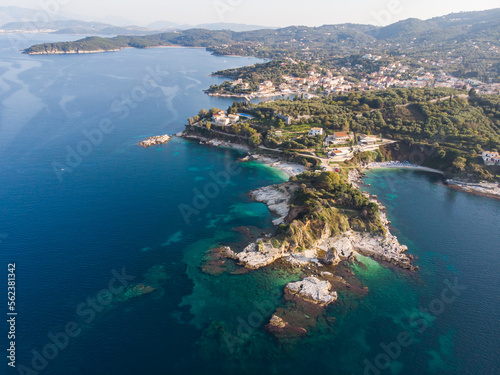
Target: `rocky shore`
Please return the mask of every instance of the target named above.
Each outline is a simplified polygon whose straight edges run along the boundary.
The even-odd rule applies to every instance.
[[[271,212],[277,215],[279,217],[273,220],[273,225],[278,225],[283,224],[290,208],[288,203],[296,189],[295,184],[285,183],[284,184],[274,185],[264,187],[251,191],[250,196],[257,201],[266,204]]]
[[[186,139],[197,140],[201,144],[216,147],[224,147],[236,149],[242,151],[249,152],[250,150],[248,146],[243,144],[236,143],[214,139],[209,138],[198,135],[192,134],[180,133],[179,136]]]
[[[209,138],[194,134],[181,133],[179,136],[186,139],[196,140],[205,145],[216,147],[225,147],[247,152],[249,154],[243,158],[239,159],[239,161],[244,162],[252,160],[258,161],[280,170],[286,173],[290,177],[294,176],[303,172],[307,169],[305,166],[299,164],[291,163],[281,160],[278,158],[265,155],[250,153],[250,149],[247,145],[238,143]]]
[[[445,181],[446,185],[452,188],[459,190],[464,191],[468,193],[490,197],[500,199],[500,184],[482,181],[483,182],[469,182],[461,180],[455,179],[447,179]]]
[[[299,252],[286,240],[282,242],[268,235],[263,235],[249,244],[240,252],[235,252],[229,247],[222,247],[208,253],[206,264],[202,268],[204,272],[216,275],[228,271],[224,258],[231,259],[244,270],[254,270],[265,267],[300,269],[302,273],[301,280],[287,283],[284,289],[285,305],[276,309],[266,326],[267,331],[280,340],[295,340],[305,335],[315,327],[317,319],[323,316],[324,309],[329,305],[335,303],[338,297],[338,290],[349,290],[364,294],[369,291],[357,281],[346,282],[343,272],[351,272],[348,265],[361,255],[370,257],[412,271],[418,268],[412,264],[412,256],[407,254],[407,247],[399,243],[398,239],[390,233],[389,223],[383,208],[374,196],[366,194],[369,199],[379,205],[379,215],[385,234],[378,235],[350,230],[334,236],[326,227],[319,240],[307,249],[303,249]],[[263,187],[249,193],[254,200],[266,204],[271,212],[277,216],[273,221],[274,226],[287,224],[287,219],[292,215],[290,202],[295,192],[300,186],[294,182],[288,181],[281,184]],[[302,166],[287,163],[274,156],[254,154],[249,154],[239,162],[257,160],[284,171],[290,176],[298,175],[307,169]],[[210,139],[195,135],[183,135],[186,139],[197,139],[201,143],[218,147],[232,147],[249,151],[248,147],[214,139]],[[348,180],[356,187],[362,186],[362,173],[356,169],[351,169]],[[234,269],[231,273],[242,273]]]
[[[139,143],[140,146],[146,148],[166,143],[171,139],[171,137],[167,135],[159,135],[161,136],[156,136],[150,137],[143,141]]]

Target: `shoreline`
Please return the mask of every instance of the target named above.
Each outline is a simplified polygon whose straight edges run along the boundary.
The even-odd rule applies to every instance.
[[[200,47],[180,46],[174,45],[168,46],[160,45],[158,46],[149,46],[142,48],[127,46],[122,47],[118,48],[105,50],[106,49],[92,50],[80,50],[60,51],[60,50],[48,52],[47,51],[39,52],[27,52],[23,49],[23,54],[30,55],[53,55],[76,54],[85,54],[98,53],[115,52],[119,52],[123,50],[130,49],[142,49],[165,48],[172,48],[205,49],[206,51],[206,47]]]
[[[407,165],[395,162],[386,162],[384,163],[371,163],[367,166],[362,168],[363,171],[381,169],[407,169],[439,174],[443,176],[443,185],[449,188],[474,195],[496,199],[500,199],[500,183],[481,181],[471,182],[458,179],[448,179],[444,178],[444,172],[436,169],[415,165]]]
[[[178,137],[186,139],[197,140],[204,143],[200,143],[202,144],[215,147],[222,147],[235,149],[241,151],[247,152],[246,156],[239,160],[243,162],[253,160],[258,161],[268,166],[286,174],[289,178],[301,173],[306,170],[305,166],[298,164],[284,161],[274,156],[259,154],[252,154],[250,148],[246,145],[204,137],[199,135],[186,134],[182,133]]]
[[[403,163],[393,162],[385,162],[383,163],[371,163],[367,165],[367,166],[363,168],[364,170],[385,169],[405,169],[422,171],[432,173],[436,173],[444,176],[444,172],[439,170],[427,167],[416,165],[409,164],[407,165]]]
[[[469,182],[456,179],[445,179],[444,182],[445,186],[452,189],[474,195],[486,197],[496,199],[500,199],[500,184],[496,183],[478,182]]]
[[[383,211],[385,208],[377,198],[364,193],[370,200],[378,205],[380,212],[380,219],[386,231],[385,237],[375,236],[350,230],[351,246],[357,252],[381,261],[396,265],[403,269],[415,270],[419,268],[411,264],[412,256],[406,255],[407,246],[400,244],[396,236],[391,233],[389,226],[390,222]],[[276,226],[283,223],[290,210],[289,201],[292,195],[290,190],[290,182],[286,181],[280,184],[267,186],[248,192],[252,198],[267,205],[270,211],[279,216],[272,222]],[[188,139],[199,140],[205,144],[218,147],[226,147],[245,151],[249,154],[239,161],[257,160],[271,167],[286,173],[290,178],[307,170],[303,165],[285,162],[274,156],[259,154],[251,154],[248,146],[215,139],[211,139],[197,135],[188,135],[183,133],[178,136]],[[296,263],[296,259],[291,254],[285,254],[284,249],[276,249],[271,246],[267,250],[268,257],[258,251],[255,255],[256,247],[254,242],[246,247],[241,256],[235,255],[239,260],[245,259],[244,263],[251,268],[255,269],[254,260],[259,264],[258,268],[270,264],[279,258],[285,257],[292,263]],[[360,190],[361,178],[360,173],[355,169],[349,174],[348,181]],[[322,246],[319,242],[310,251],[316,252]],[[314,256],[308,264],[316,264],[318,259]],[[329,237],[325,239],[332,242],[333,238]],[[336,237],[347,235],[344,233]]]

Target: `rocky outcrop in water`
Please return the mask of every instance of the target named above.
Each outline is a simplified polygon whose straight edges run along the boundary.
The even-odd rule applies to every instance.
[[[257,269],[269,265],[277,259],[283,257],[286,253],[284,247],[285,246],[275,247],[269,242],[260,240],[247,246],[242,252],[234,254],[234,258],[238,260],[241,264],[248,268],[253,269]]]
[[[315,277],[309,277],[297,282],[286,284],[285,290],[307,301],[315,303],[321,306],[326,306],[337,300],[338,296],[336,291],[331,291],[331,285],[329,281],[324,280],[322,281]]]
[[[171,137],[167,135],[159,135],[161,136],[156,136],[150,137],[143,141],[139,143],[139,145],[145,148],[149,147],[166,143],[171,139]]]

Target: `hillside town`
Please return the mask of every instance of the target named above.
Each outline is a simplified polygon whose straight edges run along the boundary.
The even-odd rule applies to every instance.
[[[366,73],[363,64],[357,64],[349,68],[343,67],[337,70],[313,68],[307,72],[307,77],[294,77],[290,75],[282,75],[280,84],[275,84],[270,80],[265,80],[258,85],[257,91],[252,92],[250,83],[241,78],[231,81],[230,90],[212,92],[208,95],[232,97],[243,97],[249,99],[260,97],[272,97],[292,95],[302,95],[306,98],[311,98],[319,95],[344,94],[353,91],[359,91],[378,90],[397,87],[404,88],[448,88],[474,90],[479,94],[500,94],[500,83],[485,83],[475,79],[459,79],[445,72],[442,68],[451,64],[460,62],[460,58],[448,61],[440,60],[436,62],[422,59],[418,62],[423,66],[428,66],[429,70],[423,67],[413,68],[400,61],[396,61],[380,67],[378,71],[371,73]],[[379,61],[383,56],[367,54],[361,58],[369,61]],[[282,65],[299,63],[289,57]],[[353,73],[361,79],[352,78]],[[435,68],[440,68],[437,72]]]

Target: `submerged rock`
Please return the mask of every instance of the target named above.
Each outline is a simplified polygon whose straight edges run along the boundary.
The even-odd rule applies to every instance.
[[[140,284],[133,285],[128,287],[124,292],[122,301],[124,302],[130,299],[142,296],[146,294],[148,294],[156,290],[156,289],[151,286],[140,283]]]
[[[276,315],[273,315],[269,323],[265,326],[266,330],[272,334],[277,338],[281,340],[286,339],[290,339],[299,338],[307,334],[307,330],[302,327],[296,327],[285,321],[280,317]]]
[[[214,248],[208,251],[205,257],[205,263],[201,267],[202,272],[212,275],[219,275],[227,271],[231,271],[235,267],[226,262],[235,263],[227,260],[228,259],[237,259],[236,254],[227,246],[222,247]]]

